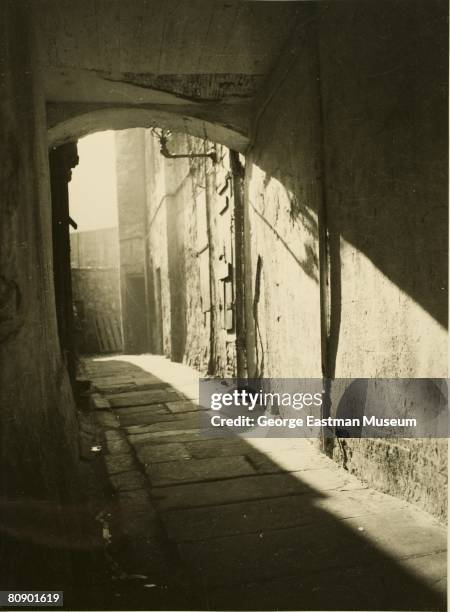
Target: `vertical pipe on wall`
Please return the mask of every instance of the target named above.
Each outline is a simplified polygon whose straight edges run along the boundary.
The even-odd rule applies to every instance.
[[[209,262],[209,273],[210,307],[209,331],[210,335],[208,368],[207,370],[208,376],[216,373],[216,344],[215,323],[216,319],[215,306],[216,303],[215,294],[214,249],[212,232],[211,205],[211,201],[209,184],[212,179],[210,174],[207,169],[207,160],[204,159],[202,166],[204,172],[205,182],[206,214],[207,238],[208,242]],[[207,146],[205,141],[204,146],[204,150],[206,153]]]
[[[244,168],[239,159],[239,155],[236,151],[230,150],[230,165],[232,174],[234,207],[235,241],[235,305],[236,327],[236,373],[238,378],[245,378],[248,374],[246,352],[246,324],[245,301],[245,263],[244,198],[243,196],[244,188],[243,184],[245,172]]]
[[[330,416],[331,408],[331,382],[334,377],[337,343],[331,346],[335,315],[333,311],[333,301],[332,288],[335,284],[333,277],[340,274],[340,269],[331,268],[330,245],[330,236],[327,209],[326,186],[325,144],[320,56],[319,43],[320,12],[319,8],[315,6],[316,18],[313,22],[312,33],[314,40],[314,47],[312,55],[314,59],[317,87],[316,96],[318,111],[319,152],[318,159],[319,163],[317,179],[319,193],[318,202],[318,230],[320,303],[321,353],[322,373],[324,381],[324,400],[322,408],[322,415],[325,419]],[[321,445],[323,452],[327,453],[331,452],[334,443],[332,438],[326,437],[322,429]],[[340,304],[338,308],[340,314]],[[339,237],[337,239],[339,246]]]

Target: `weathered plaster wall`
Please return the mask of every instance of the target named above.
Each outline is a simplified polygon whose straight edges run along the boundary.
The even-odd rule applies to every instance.
[[[351,12],[345,7],[331,4],[322,11],[320,23],[320,46],[322,95],[325,139],[326,191],[329,230],[332,237],[331,257],[337,259],[335,270],[335,292],[340,294],[341,318],[334,332],[340,343],[336,356],[336,374],[342,376],[357,370],[371,376],[446,376],[447,276],[447,228],[448,224],[446,175],[447,169],[447,102],[444,84],[447,76],[447,6],[433,0],[429,2],[409,2],[407,11],[402,3],[382,2],[363,6],[355,2]],[[343,35],[350,18],[352,36]]]
[[[409,2],[406,10],[402,2],[353,3],[352,11],[338,3],[331,3],[320,12],[319,43],[325,142],[326,198],[332,267],[331,292],[335,310],[331,332],[335,376],[398,377],[447,377],[447,281],[448,277],[447,138],[447,104],[445,84],[447,77],[447,5],[433,1],[429,2]],[[447,441],[424,440],[389,442],[346,441],[347,468],[390,492],[398,492],[442,516],[446,511]],[[333,454],[342,461],[342,454],[336,447]],[[349,37],[349,18],[352,25]]]
[[[263,101],[256,115],[255,125],[256,137],[246,165],[247,255],[247,314],[249,373],[254,376],[281,377],[318,377],[322,376],[321,363],[318,216],[321,195],[319,182],[321,173],[319,110],[317,104],[317,77],[314,53],[314,38],[310,28],[306,27],[299,34],[297,59],[288,75],[281,83],[269,83],[275,94],[267,101]]]
[[[39,76],[35,69],[36,51],[30,26],[33,7],[27,3],[5,1],[0,4],[0,147],[2,161],[0,175],[1,220],[0,225],[0,405],[0,443],[1,467],[0,490],[2,525],[0,542],[2,562],[1,588],[32,588],[44,582],[50,588],[64,588],[70,568],[69,549],[80,544],[78,528],[81,515],[72,511],[79,502],[80,489],[77,475],[76,418],[68,377],[58,346],[52,268],[51,213],[45,111]]]
[[[445,63],[447,39],[444,3],[411,2],[406,12],[404,2],[352,3],[322,3],[299,32],[291,49],[298,58],[286,57],[281,61],[255,111],[254,144],[247,167],[248,221],[251,266],[246,283],[253,289],[247,308],[250,325],[257,314],[255,336],[249,335],[249,354],[255,346],[255,371],[270,376],[303,376],[320,375],[318,234],[322,237],[318,220],[325,224],[329,257],[326,268],[325,327],[328,337],[323,354],[324,372],[330,377],[446,377],[447,257],[447,144],[446,129]],[[369,483],[385,491],[411,499],[441,517],[446,513],[446,488],[447,442],[431,440],[398,441],[346,440],[344,455],[337,444],[331,451],[334,457]],[[294,258],[299,267],[287,274],[283,263]]]
[[[210,159],[200,158],[167,159],[161,156],[157,139],[148,130],[146,138],[147,202],[148,235],[147,249],[150,302],[150,314],[154,351],[162,351],[173,359],[186,362],[203,372],[230,374],[235,371],[235,338],[233,322],[232,269],[229,282],[222,280],[226,263],[233,265],[232,226],[233,203],[230,189],[228,152],[225,148],[217,147],[218,163],[213,165]],[[203,153],[213,145],[184,134],[173,134],[170,139],[170,153]],[[226,283],[228,293],[223,292]]]

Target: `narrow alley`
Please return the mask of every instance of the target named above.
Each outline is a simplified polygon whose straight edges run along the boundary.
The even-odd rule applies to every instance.
[[[151,610],[444,611],[447,605],[448,447],[449,428],[448,331],[448,91],[449,5],[443,0],[0,0],[0,609],[57,607],[66,610]]]
[[[111,493],[109,522],[113,525],[107,548],[123,578],[134,576],[133,586],[124,592],[115,585],[116,607],[140,604],[145,609],[168,609],[177,608],[224,610],[301,609],[420,610],[442,609],[445,597],[446,530],[436,520],[408,503],[373,490],[314,449],[310,440],[295,438],[207,438],[199,423],[198,386],[198,372],[158,356],[140,355],[83,359],[83,378],[92,381],[90,406],[101,429],[102,446]]]

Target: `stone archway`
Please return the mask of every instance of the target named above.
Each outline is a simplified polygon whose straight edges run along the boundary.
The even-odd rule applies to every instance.
[[[133,106],[101,107],[94,106],[88,110],[82,104],[81,107],[69,105],[56,106],[50,105],[47,115],[48,129],[48,143],[50,148],[76,140],[91,133],[108,130],[120,130],[140,127],[144,128],[159,127],[169,129],[174,132],[181,132],[222,144],[231,149],[244,153],[249,143],[247,118],[242,114],[233,116],[236,127],[228,121],[227,113],[218,113],[217,118],[207,119],[198,116],[183,114],[183,107],[176,107],[170,111],[153,108],[145,108]]]

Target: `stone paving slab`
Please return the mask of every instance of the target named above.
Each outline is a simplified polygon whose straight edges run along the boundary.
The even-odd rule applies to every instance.
[[[362,483],[350,481],[346,476],[338,474],[331,470],[320,470],[314,470],[313,487],[303,477],[298,479],[289,474],[275,474],[250,476],[215,482],[214,486],[209,483],[199,483],[162,487],[154,491],[154,496],[161,510],[165,510],[173,508],[183,508],[199,506],[218,505],[239,501],[262,498],[279,497],[307,493],[314,493],[318,496],[330,490],[340,490],[350,488],[363,488]]]
[[[106,467],[108,474],[112,475],[119,474],[123,472],[127,472],[131,470],[136,469],[136,461],[132,454],[130,452],[126,453],[121,453],[109,455],[104,456]]]
[[[139,446],[136,448],[136,452],[139,459],[144,467],[151,466],[156,463],[172,461],[192,458],[185,445],[181,443],[168,443],[166,444],[158,444]]]
[[[127,384],[135,380],[133,374],[129,373],[125,373],[122,369],[114,375],[107,375],[103,372],[97,371],[89,376],[94,380],[94,385],[114,385]]]
[[[180,554],[188,565],[194,564],[205,582],[211,586],[227,584],[232,585],[253,580],[256,574],[262,580],[285,575],[291,575],[334,568],[338,564],[342,567],[348,567],[375,563],[384,557],[378,547],[378,542],[374,543],[347,522],[343,521],[319,521],[304,527],[210,539],[204,541],[179,543]],[[388,558],[401,560],[405,556],[413,556],[438,552],[442,552],[442,530],[431,530],[421,535],[416,530],[414,525],[405,525],[403,514],[391,515],[388,523],[381,514],[374,517],[362,517],[357,520],[368,526],[372,521],[371,534],[382,534],[386,541],[390,542]],[[397,538],[400,530],[409,540],[409,548],[402,543],[403,539]]]
[[[282,451],[275,455],[264,455],[257,451],[247,451],[246,455],[251,463],[259,473],[293,472],[307,470],[311,470],[329,467],[329,460],[324,457],[309,455],[304,456],[300,450]]]
[[[163,389],[168,387],[167,383],[160,381],[153,382],[149,381],[145,382],[134,379],[131,379],[125,382],[112,384],[113,383],[96,382],[94,386],[98,392],[110,395],[120,394],[138,391]]]
[[[126,413],[119,415],[121,425],[124,427],[127,433],[137,432],[140,430],[145,430],[145,426],[163,422],[172,422],[178,420],[181,415],[171,414],[167,411],[160,410],[155,413],[149,411],[132,414]]]
[[[134,406],[122,407],[112,409],[115,415],[119,418],[126,415],[140,415],[144,416],[150,414],[156,415],[161,414],[170,414],[165,404],[155,404]]]
[[[426,583],[435,585],[439,583],[446,560],[440,552],[415,559],[415,567],[409,573],[408,562],[401,562],[405,569],[394,562],[386,560],[370,565],[364,564],[358,567],[336,567],[317,572],[297,571],[296,575],[276,578],[259,582],[254,580],[245,584],[221,587],[208,590],[208,602],[211,610],[233,610],[236,606],[236,602],[241,602],[241,610],[278,610],[282,601],[283,610],[350,610],[361,609],[361,602],[365,610],[446,610],[445,589],[430,588]],[[427,583],[419,578],[420,574],[427,577]],[[435,569],[430,572],[430,567]]]
[[[294,438],[274,438],[270,437],[268,438],[253,438],[246,440],[249,452],[254,451],[259,452],[263,455],[268,456],[276,455],[278,457],[282,453],[290,451],[297,451],[303,456],[316,457],[314,458],[324,457],[309,439],[293,437]]]
[[[136,469],[130,471],[117,473],[115,474],[110,474],[110,480],[111,484],[116,491],[131,491],[137,489],[145,489],[148,485],[147,481],[141,471]]]
[[[104,431],[104,436],[107,442],[125,441],[126,443],[126,437],[121,429],[109,429],[109,428]]]
[[[90,399],[91,405],[94,410],[102,410],[106,409],[106,410],[110,409],[111,406],[108,400],[104,397],[99,394],[91,394]]]
[[[174,401],[180,399],[180,394],[173,390],[169,389],[156,389],[158,390],[142,391],[137,391],[125,393],[121,393],[107,396],[111,406],[115,407],[134,406],[152,404],[159,404]]]
[[[166,410],[153,412],[149,411],[131,414],[123,412],[119,415],[120,421],[126,433],[146,433],[150,431],[160,430],[160,427],[152,428],[149,426],[165,423],[172,423],[179,422],[185,424],[189,424],[194,423],[197,427],[200,422],[196,413],[188,414],[184,413],[178,414],[170,413]],[[123,411],[128,409],[119,409]]]
[[[168,384],[167,382],[149,372],[145,372],[138,368],[135,367],[131,368],[120,369],[113,375],[106,374],[105,372],[97,371],[97,375],[95,378],[95,384],[109,384],[114,385],[129,381],[141,382],[145,383],[154,382]]]
[[[133,380],[135,375],[143,375],[135,368],[130,368],[129,365],[123,364],[115,364],[111,363],[107,365],[107,372],[105,369],[105,364],[91,365],[86,371],[86,376],[95,383],[98,381],[102,382],[105,381],[112,383],[125,380]]]
[[[153,492],[153,496],[162,512],[172,509],[181,508],[190,508],[200,506],[217,506],[223,504],[246,500],[270,497],[279,497],[282,490],[284,495],[288,496],[307,492],[307,488],[298,481],[284,474],[278,475],[261,475],[234,479],[229,481],[217,482],[212,486],[208,483],[202,483],[188,484],[169,487],[162,487]]]
[[[443,552],[446,548],[446,542],[443,538],[444,532],[442,526],[425,515],[412,509],[395,509],[391,508],[388,515],[383,513],[369,514],[359,517],[352,517],[345,520],[346,525],[354,530],[363,531],[365,537],[369,538],[371,543],[379,549],[383,550],[392,557],[401,559],[436,552]]]
[[[106,411],[99,411],[96,415],[96,419],[99,424],[105,429],[110,428],[119,428],[120,424],[119,420],[116,415],[112,412],[104,410]]]
[[[256,575],[262,581],[288,575],[302,574],[313,571],[321,571],[334,568],[338,564],[349,566],[365,563],[370,546],[358,537],[353,537],[343,529],[333,523],[325,523],[319,526],[257,533],[243,534],[234,537],[216,538],[194,542],[183,542],[178,545],[181,556],[188,566],[193,566],[207,588],[223,585],[231,586],[253,581]]]
[[[108,429],[104,433],[106,444],[106,449],[109,454],[114,454],[129,453],[130,447],[124,435],[120,430]]]
[[[193,457],[202,458],[238,455],[245,455],[258,472],[269,473],[286,472],[330,467],[329,459],[309,450],[310,444],[301,446],[297,444],[291,449],[279,451],[274,454],[264,454],[250,446],[246,441],[238,437],[231,437],[222,439],[215,439],[211,438],[185,444],[187,448]]]
[[[204,438],[204,434],[203,430],[192,428],[188,429],[184,429],[163,431],[157,431],[146,433],[142,433],[128,434],[128,439],[132,445],[136,448],[139,446],[150,444],[157,444],[179,442],[177,443],[186,442],[190,442],[203,439]]]
[[[109,454],[120,454],[129,452],[129,446],[126,440],[111,440],[106,443],[106,449]]]
[[[191,401],[185,401],[181,400],[179,401],[171,402],[167,402],[166,405],[170,412],[177,413],[183,413],[196,411],[201,410],[207,410],[210,408],[203,407],[196,403]]]
[[[122,532],[123,536],[132,538],[136,537],[141,538],[144,533],[146,537],[153,538],[160,533],[160,524],[158,515],[153,506],[146,490],[144,489],[121,491],[118,496],[122,527]]]
[[[414,576],[420,576],[423,580],[426,579],[428,584],[433,585],[434,589],[443,595],[444,600],[446,600],[448,583],[447,566],[448,556],[446,551],[412,557],[402,558],[402,566],[405,570],[410,572]]]
[[[217,480],[253,474],[255,474],[255,470],[244,457],[235,456],[211,459],[196,459],[159,463],[155,465],[147,465],[145,470],[153,486],[157,486],[187,482],[191,482]]]
[[[92,360],[88,363],[85,359],[85,371],[89,378],[113,378],[117,376],[123,376],[128,375],[131,371],[135,372],[135,368],[131,369],[129,364],[121,364],[117,362],[111,362],[106,365],[103,363],[96,363]]]
[[[213,439],[204,439],[193,442],[186,443],[186,447],[192,456],[193,457],[199,459],[203,459],[219,457],[226,457],[236,455],[245,455],[249,448],[246,442],[240,438],[235,437],[231,438]]]
[[[156,513],[151,503],[151,498],[149,492],[148,487],[134,490],[125,491],[118,493],[118,499],[120,503],[129,508],[135,509],[139,511],[149,510],[156,517]]]
[[[177,541],[199,540],[245,533],[260,532],[297,527],[327,520],[341,520],[363,516],[369,514],[385,512],[394,508],[398,510],[398,503],[392,503],[390,498],[381,494],[373,496],[373,491],[366,489],[348,491],[330,491],[319,500],[315,494],[308,494],[231,503],[223,505],[165,511],[163,519],[170,537]]]
[[[124,429],[127,434],[143,434],[167,431],[171,431],[184,430],[193,428],[200,429],[201,423],[198,413],[190,416],[183,414],[181,415],[170,415],[169,420],[163,420],[147,425],[142,425],[126,427]]]

